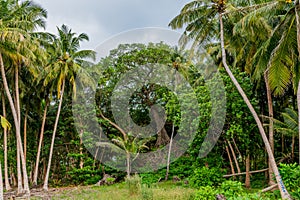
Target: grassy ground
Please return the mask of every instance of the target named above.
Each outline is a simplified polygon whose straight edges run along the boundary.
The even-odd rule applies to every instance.
[[[110,186],[98,186],[76,187],[62,190],[58,190],[49,194],[51,195],[51,199],[56,200],[99,200],[146,200],[153,200],[151,199],[160,200],[187,200],[192,199],[195,192],[195,190],[181,186],[181,185],[170,182],[161,183],[155,184],[148,188],[143,187],[143,189],[135,194],[130,194],[127,185],[124,183],[115,184]],[[30,198],[35,200],[46,199],[41,197]]]

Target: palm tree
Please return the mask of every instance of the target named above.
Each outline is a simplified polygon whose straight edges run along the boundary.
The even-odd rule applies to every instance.
[[[253,58],[252,66],[255,66],[254,76],[259,76],[263,71],[267,72],[268,84],[274,95],[283,95],[290,85],[293,86],[295,94],[297,94],[297,104],[299,114],[300,112],[300,72],[299,68],[300,56],[300,22],[299,13],[300,11],[299,0],[296,0],[294,5],[289,1],[284,2],[274,1],[268,2],[273,5],[271,6],[262,5],[260,9],[245,16],[241,21],[249,21],[257,16],[265,16],[269,24],[273,24],[277,25],[273,29],[268,39],[261,44]],[[298,122],[300,125],[300,116]],[[299,157],[299,165],[300,163],[300,155]],[[298,134],[300,135],[300,130]],[[299,143],[300,145],[300,138]]]
[[[4,130],[5,133],[5,130],[12,128],[11,127],[10,123],[7,121],[5,117],[0,115],[0,119],[1,123],[0,123]],[[0,164],[0,199],[2,200],[3,198],[3,183],[2,172],[1,161]]]
[[[7,144],[7,138],[8,132],[6,127],[3,127],[4,131],[3,136],[4,134],[3,139],[4,157],[4,171],[5,187],[6,191],[12,190],[8,179],[8,162],[7,155],[8,157]],[[1,95],[2,101],[2,103],[3,117],[6,118],[6,108],[4,92],[3,90]],[[3,88],[1,83],[0,82],[0,86],[1,90]]]
[[[47,169],[45,178],[43,188],[46,192],[48,189],[48,183],[50,170],[55,138],[56,133],[60,115],[64,92],[66,84],[68,80],[73,87],[73,94],[76,95],[76,89],[75,80],[76,76],[82,75],[83,71],[81,67],[84,63],[89,62],[84,59],[91,59],[95,60],[95,52],[91,50],[79,50],[80,46],[80,42],[85,40],[89,40],[88,36],[84,33],[79,34],[78,36],[69,29],[66,25],[62,25],[61,28],[57,28],[58,32],[58,37],[54,37],[54,42],[46,48],[50,52],[49,65],[45,68],[46,76],[44,81],[44,85],[48,85],[50,81],[54,81],[57,88],[57,98],[59,98],[59,103],[55,122],[54,127],[50,149]]]
[[[264,143],[266,148],[277,183],[283,199],[291,199],[291,198],[284,185],[279,173],[270,144],[267,137],[262,124],[255,110],[249,100],[247,96],[237,81],[230,69],[227,63],[224,39],[224,32],[223,15],[226,14],[226,8],[230,8],[234,7],[234,4],[225,3],[224,0],[215,1],[217,0],[210,1],[202,0],[197,0],[199,1],[194,1],[188,4],[182,9],[181,13],[172,20],[169,25],[173,28],[182,28],[184,24],[188,24],[183,35],[190,40],[194,40],[195,41],[193,46],[196,47],[204,42],[211,42],[213,38],[214,40],[217,39],[221,41],[222,62],[224,68],[244,100],[253,116],[257,124]],[[219,24],[219,34],[216,33],[217,27]],[[217,38],[217,35],[220,35],[220,38]],[[203,24],[204,20],[207,24]]]
[[[273,40],[277,37],[273,30],[272,24],[276,25],[276,21],[274,24],[274,17],[270,18],[271,13],[282,13],[278,11],[285,11],[286,7],[286,2],[267,1],[264,1],[257,3],[258,9],[252,10],[250,9],[234,26],[234,36],[242,38],[244,45],[237,44],[236,42],[233,42],[234,49],[238,49],[239,54],[236,58],[236,63],[243,63],[245,69],[248,73],[252,75],[253,79],[259,83],[262,81],[262,76],[265,83],[266,89],[266,93],[268,105],[269,119],[269,124],[268,128],[269,134],[269,142],[274,155],[274,140],[273,111],[272,90],[270,86],[270,80],[269,76],[270,72],[268,66],[271,55],[272,50],[271,46],[273,46],[278,43],[271,42],[271,37]],[[270,163],[270,157],[269,160],[269,185],[274,185],[273,176],[273,171]]]
[[[19,66],[22,65],[27,66],[37,60],[34,52],[38,51],[37,44],[32,38],[30,34],[36,28],[45,25],[43,18],[46,18],[46,11],[39,6],[36,5],[30,1],[25,1],[21,3],[17,1],[9,0],[7,1],[1,1],[1,16],[0,33],[1,37],[0,44],[0,63],[2,79],[4,87],[13,116],[16,132],[18,153],[17,157],[20,157],[22,162],[24,190],[27,195],[30,195],[26,165],[22,143],[20,125],[20,107],[18,74]],[[8,63],[15,68],[15,101],[13,101],[12,95],[7,80],[5,66]],[[18,192],[22,192],[21,184],[19,181]],[[21,173],[18,173],[18,177],[21,178]]]
[[[298,112],[290,108],[286,108],[285,111],[286,112],[281,113],[281,114],[283,118],[283,122],[279,120],[275,119],[273,119],[274,123],[274,126],[275,130],[285,135],[293,137],[292,138],[292,145],[291,157],[294,158],[295,140],[295,136],[296,138],[299,132],[298,127]]]

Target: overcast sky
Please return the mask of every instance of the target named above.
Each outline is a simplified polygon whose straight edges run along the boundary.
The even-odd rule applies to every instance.
[[[56,27],[65,24],[71,27],[74,32],[79,33],[83,32],[88,34],[90,38],[90,42],[81,45],[84,48],[95,49],[97,45],[102,43],[109,38],[122,32],[137,28],[152,27],[157,27],[168,28],[168,24],[172,18],[176,16],[184,5],[191,0],[34,0],[48,11],[47,28],[48,32],[56,33]]]

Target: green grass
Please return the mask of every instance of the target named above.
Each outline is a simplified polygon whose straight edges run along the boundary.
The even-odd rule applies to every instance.
[[[94,186],[80,187],[76,187],[69,189],[63,190],[59,190],[51,194],[51,199],[56,200],[92,200],[96,199],[105,200],[152,200],[150,199],[157,200],[187,200],[192,199],[195,192],[195,190],[181,186],[177,184],[177,185],[171,182],[165,182],[152,185],[150,188],[143,188],[139,194],[131,195],[129,193],[128,186],[124,183],[120,183],[109,186]],[[142,193],[146,194],[153,194],[153,198],[143,198]],[[35,197],[30,199],[39,200],[43,198]]]

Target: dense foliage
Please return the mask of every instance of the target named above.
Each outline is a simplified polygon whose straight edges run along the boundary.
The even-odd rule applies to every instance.
[[[106,57],[94,64],[95,52],[91,50],[81,50],[80,45],[89,39],[86,33],[75,34],[67,25],[57,26],[57,35],[35,31],[46,26],[47,11],[31,1],[0,0],[0,100],[1,104],[0,157],[5,190],[16,189],[19,194],[29,194],[31,186],[42,186],[48,191],[48,181],[50,186],[85,185],[100,183],[109,184],[125,181],[132,195],[136,192],[142,195],[144,199],[154,198],[150,189],[153,184],[166,180],[171,180],[184,186],[196,189],[195,199],[215,199],[217,195],[223,195],[228,199],[280,199],[279,191],[255,194],[246,189],[251,187],[256,191],[274,184],[274,178],[266,151],[266,142],[262,138],[255,118],[248,108],[245,98],[237,89],[225,66],[229,66],[233,75],[243,90],[263,124],[274,159],[273,163],[278,163],[283,183],[293,198],[300,199],[300,170],[298,110],[300,106],[299,71],[300,39],[299,0],[291,1],[272,1],[266,0],[246,1],[191,1],[170,23],[171,28],[186,28],[180,41],[181,46],[170,46],[164,42],[144,44],[121,44]],[[142,127],[151,123],[151,113],[157,125],[160,119],[155,118],[163,109],[167,115],[162,129],[147,138],[141,138],[128,131],[127,123],[120,127],[115,120],[112,109],[112,96],[116,86],[124,74],[141,67],[146,70],[152,70],[154,66],[163,66],[170,71],[163,72],[173,78],[172,83],[177,82],[175,74],[179,73],[193,90],[185,93],[184,105],[180,105],[181,99],[172,88],[149,82],[134,91],[129,100],[128,110],[133,122]],[[95,141],[88,143],[84,140],[94,133],[86,131],[84,121],[88,118],[94,118],[102,128],[101,132],[115,145],[126,152],[126,157],[113,158],[124,170],[105,165],[100,161],[110,154],[97,147],[94,153],[89,150]],[[174,155],[163,155],[165,163],[156,163],[159,168],[133,176],[133,169],[145,167],[140,163],[134,162],[141,154],[163,150],[172,142],[177,134],[183,138],[175,142],[173,148],[177,149],[176,142],[189,144],[179,158]],[[199,153],[210,126],[211,118],[215,113],[214,103],[219,111],[222,106],[226,106],[226,114],[223,128],[214,148],[207,156],[200,158]],[[84,105],[71,103],[78,96],[76,78],[80,78],[83,87],[91,83],[97,85],[95,96],[96,104],[93,108],[96,114],[84,111]],[[203,47],[219,70],[206,68],[207,74],[201,74],[191,57],[200,52],[199,46]],[[211,78],[208,82],[206,76],[212,76],[217,73],[223,83],[226,94],[226,105],[220,105],[212,96],[208,86],[217,84],[218,80]],[[186,141],[192,123],[198,127],[192,141]],[[184,106],[195,107],[200,114],[197,118],[187,110],[180,110]],[[192,118],[190,124],[182,126],[184,115]],[[73,110],[80,112],[81,121],[74,120]],[[191,41],[193,42],[191,49],[180,48]],[[219,41],[225,42],[224,49],[220,47]],[[97,80],[90,78],[95,74],[99,76]],[[218,87],[214,92],[221,94]],[[201,66],[206,64],[207,60],[203,60]],[[87,86],[84,91],[90,92]]]

